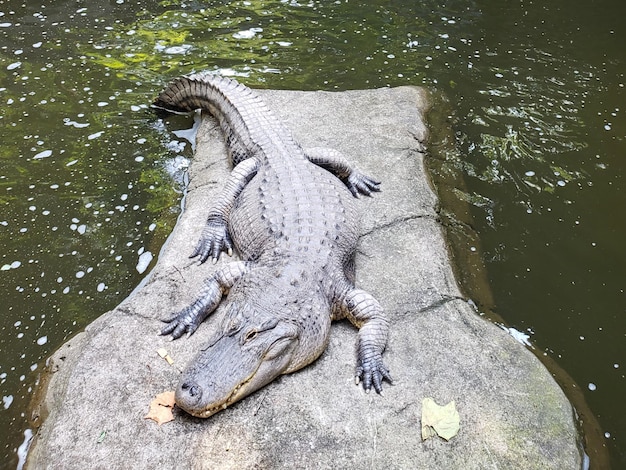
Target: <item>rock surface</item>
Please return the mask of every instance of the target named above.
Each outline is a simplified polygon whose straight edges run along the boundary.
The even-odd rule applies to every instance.
[[[188,304],[215,266],[188,259],[201,230],[208,207],[229,172],[222,137],[212,120],[206,118],[200,128],[185,210],[147,282],[116,309],[102,316],[56,352],[51,360],[53,371],[43,405],[48,415],[28,456],[30,469],[137,468],[244,469],[259,468],[382,468],[391,469],[580,468],[581,460],[571,405],[543,365],[526,349],[498,327],[478,317],[462,297],[453,276],[436,210],[437,200],[428,183],[423,164],[427,130],[423,121],[428,99],[423,89],[402,88],[334,93],[270,91],[259,92],[305,147],[330,146],[343,152],[366,173],[381,179],[383,192],[362,200],[363,226],[357,261],[357,285],[373,294],[385,308],[392,328],[385,359],[397,383],[386,387],[384,396],[364,393],[354,382],[356,330],[346,322],[334,324],[328,349],[317,362],[292,375],[284,376],[255,394],[205,421],[174,410],[175,421],[160,425],[145,419],[151,399],[161,392],[174,389],[180,371],[218,324],[220,310],[207,320],[192,337],[171,342],[158,335],[162,318]],[[462,421],[460,433],[448,442],[438,438],[421,442],[420,404],[426,396],[443,405],[454,399]],[[165,347],[175,362],[172,367],[156,353]]]

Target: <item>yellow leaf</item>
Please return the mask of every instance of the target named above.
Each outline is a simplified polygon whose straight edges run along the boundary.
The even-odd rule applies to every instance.
[[[174,362],[172,358],[169,355],[166,349],[160,348],[162,349],[158,349],[157,352],[161,358],[165,359],[168,363],[170,365],[172,365]]]
[[[460,428],[460,417],[453,401],[444,406],[437,405],[432,398],[424,398],[422,404],[422,440],[438,435],[447,441],[456,435]]]
[[[152,419],[160,425],[175,419],[172,413],[173,406],[175,405],[174,391],[169,391],[157,395],[151,402],[149,412],[143,419]]]

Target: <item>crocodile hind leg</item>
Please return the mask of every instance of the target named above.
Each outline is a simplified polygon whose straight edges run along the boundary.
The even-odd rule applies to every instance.
[[[388,322],[378,301],[370,294],[360,289],[351,288],[343,298],[341,309],[352,324],[359,328],[357,350],[356,383],[362,382],[364,388],[368,393],[373,385],[377,393],[382,393],[382,381],[386,379],[389,383],[393,382],[388,369],[383,362],[382,355],[386,347],[388,334]]]
[[[251,157],[251,153],[250,149],[246,148],[244,144],[240,140],[234,132],[227,126],[222,126],[223,133],[225,137],[226,141],[226,146],[227,150],[230,160],[234,166],[236,166],[243,161]]]
[[[200,256],[200,262],[204,263],[210,256],[216,263],[222,251],[232,254],[232,241],[227,229],[229,214],[236,200],[247,184],[256,174],[260,165],[256,158],[248,158],[237,165],[231,173],[224,188],[209,212],[206,225],[199,241],[191,257]]]
[[[248,263],[240,261],[231,263],[214,273],[210,278],[205,281],[205,285],[199,296],[192,304],[163,321],[168,324],[162,330],[159,334],[164,335],[171,334],[172,339],[177,339],[185,333],[189,336],[195,332],[198,327],[218,306],[223,296],[227,294],[230,289],[248,270]]]
[[[352,166],[343,154],[336,150],[329,148],[319,147],[315,147],[304,150],[309,161],[329,171],[343,182],[356,198],[360,194],[370,196],[372,192],[376,192],[380,191],[380,182],[363,174],[359,170]]]

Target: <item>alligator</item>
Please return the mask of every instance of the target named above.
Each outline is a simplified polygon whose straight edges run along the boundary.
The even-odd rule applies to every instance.
[[[191,257],[199,257],[201,264],[211,257],[215,264],[223,251],[230,256],[235,248],[240,260],[225,264],[208,278],[195,301],[166,320],[161,334],[176,339],[184,334],[191,335],[224,299],[224,315],[217,332],[183,371],[175,393],[176,404],[191,415],[206,418],[247,396],[281,375],[296,371],[316,360],[326,348],[332,320],[347,319],[358,328],[356,383],[362,383],[366,393],[372,389],[381,394],[383,381],[394,383],[382,358],[388,335],[388,322],[380,305],[371,294],[355,287],[354,257],[358,240],[359,219],[356,202],[359,195],[370,195],[380,189],[380,183],[357,170],[336,150],[319,147],[305,150],[295,141],[290,132],[253,91],[234,80],[207,72],[201,72],[176,79],[154,100],[153,107],[167,112],[188,113],[200,108],[216,118],[226,140],[228,155],[234,168],[211,208],[200,239]]]

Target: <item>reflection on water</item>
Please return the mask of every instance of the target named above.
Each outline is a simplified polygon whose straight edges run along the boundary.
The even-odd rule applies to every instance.
[[[0,318],[0,426],[12,431],[0,440],[2,469],[17,466],[17,449],[31,426],[25,412],[35,383],[49,353],[95,318],[121,301],[145,275],[172,227],[178,211],[177,186],[166,173],[185,168],[190,151],[181,137],[172,136],[145,107],[168,78],[210,67],[254,87],[337,90],[413,84],[429,86],[450,108],[438,107],[431,113],[454,131],[444,142],[433,142],[433,171],[445,201],[465,201],[471,209],[471,219],[454,203],[442,210],[462,236],[452,235],[460,259],[486,266],[493,292],[493,303],[481,296],[475,299],[483,309],[494,309],[514,332],[563,368],[576,380],[599,420],[616,466],[626,464],[626,425],[619,417],[624,415],[624,285],[626,261],[623,218],[616,213],[626,203],[623,189],[625,120],[623,6],[616,0],[607,0],[602,10],[578,0],[540,5],[523,0],[514,4],[480,1],[369,2],[365,7],[349,2],[243,0],[230,2],[134,1],[0,1],[0,207],[1,271],[4,301]],[[472,278],[470,266],[460,269]]]

